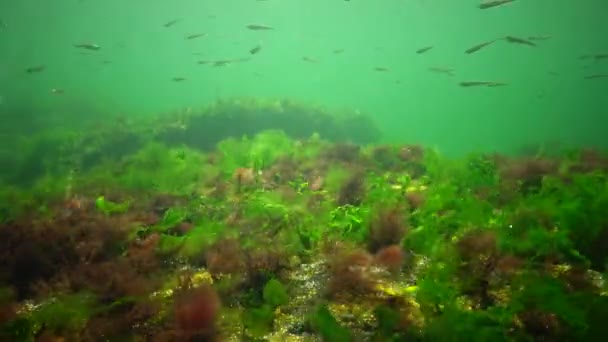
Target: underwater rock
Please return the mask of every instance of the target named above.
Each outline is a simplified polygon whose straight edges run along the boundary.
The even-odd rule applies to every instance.
[[[325,139],[332,141],[350,141],[360,144],[365,144],[377,141],[380,136],[380,132],[372,119],[357,112],[335,115],[331,111],[286,100],[231,99],[217,102],[200,112],[180,119],[181,125],[171,125],[165,128],[157,135],[157,139],[171,145],[179,145],[184,144],[191,147],[206,151],[215,147],[216,143],[229,137],[240,137],[244,135],[252,136],[261,131],[276,129],[284,131],[290,137],[296,139],[308,138],[316,132]]]

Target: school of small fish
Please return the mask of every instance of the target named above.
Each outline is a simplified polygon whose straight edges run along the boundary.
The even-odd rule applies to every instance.
[[[522,36],[506,35],[477,43],[473,42],[471,46],[463,50],[466,55],[476,54],[501,41],[507,44],[535,48],[539,47],[545,41],[553,39],[552,35],[532,35]],[[201,65],[208,65],[214,67],[225,67],[230,65],[249,61],[263,51],[262,39],[256,43],[252,43],[248,50],[243,51],[245,57],[204,60],[196,61]],[[251,33],[264,38],[267,34],[272,35],[274,31],[281,31],[280,27],[259,22],[244,24],[241,28],[258,33]],[[462,88],[479,87],[487,87],[492,88],[506,86],[507,82],[492,80],[461,80],[456,83]],[[520,0],[482,0],[477,7],[481,10],[497,10],[503,6],[515,4]],[[80,55],[93,55],[101,52],[102,46],[92,42],[78,42],[71,45],[80,50]],[[456,69],[446,66],[431,66],[426,69],[434,73],[452,77],[456,75]],[[413,51],[418,55],[433,54],[442,47],[433,44],[421,46]],[[579,56],[579,60],[592,60],[597,61],[608,60],[608,53],[592,53]],[[179,17],[169,20],[161,25],[165,29],[178,30],[182,22],[187,19]],[[208,32],[199,32],[184,33],[183,39],[190,41],[208,37]],[[25,68],[26,74],[37,74],[47,70],[47,64],[39,64]],[[598,73],[581,76],[586,80],[608,79],[608,73]],[[302,62],[313,64],[321,63],[319,59],[310,55],[300,57]],[[371,70],[382,73],[391,73],[391,69],[387,66],[371,66]],[[335,55],[343,54],[348,50],[340,47],[330,51]],[[182,82],[188,79],[183,76],[174,76],[169,79],[174,82]],[[62,88],[52,88],[50,93],[59,95],[65,93]],[[0,30],[9,30],[9,26],[0,18]],[[108,65],[114,63],[110,60],[106,59],[98,63]],[[553,76],[560,76],[556,71],[546,71]],[[198,56],[206,54],[199,52],[191,53]],[[123,48],[127,45],[122,41],[119,46]],[[215,19],[215,15],[209,15],[208,18]],[[401,80],[396,80],[395,84],[400,84]],[[263,3],[268,0],[255,0]]]

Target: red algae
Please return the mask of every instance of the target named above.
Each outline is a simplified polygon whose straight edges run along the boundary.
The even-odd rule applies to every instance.
[[[255,174],[253,169],[251,168],[238,168],[234,171],[233,175],[233,179],[235,179],[238,184],[243,185],[249,185],[254,183],[255,181]]]
[[[383,248],[378,251],[375,255],[374,259],[377,264],[386,268],[390,271],[395,272],[400,270],[404,263],[405,257],[403,249],[398,245],[392,245]]]
[[[245,255],[237,239],[221,239],[211,246],[205,254],[205,258],[208,270],[210,271],[212,275],[217,276],[224,274],[234,274],[241,273],[245,270],[246,262]]]
[[[359,295],[363,295],[372,291],[375,282],[370,276],[369,269],[373,263],[373,256],[362,250],[356,250],[354,251],[345,251],[335,257],[332,261],[330,267],[330,272],[329,293],[331,297],[340,298],[347,296]]]
[[[382,209],[378,211],[370,224],[369,229],[368,249],[373,253],[384,247],[399,243],[406,233],[408,229],[406,222],[406,217],[403,211],[400,207],[395,207],[388,209]]]
[[[187,290],[187,293],[180,294],[175,303],[175,320],[177,329],[183,333],[190,336],[197,334],[212,335],[215,329],[215,323],[221,306],[221,302],[219,297],[215,291],[211,286],[202,286],[198,288]]]
[[[399,156],[401,160],[406,161],[420,161],[424,156],[424,149],[422,146],[418,145],[404,145],[399,151]]]
[[[426,200],[426,197],[424,193],[419,191],[414,191],[412,192],[408,192],[405,196],[410,208],[414,210],[419,208],[423,206]]]

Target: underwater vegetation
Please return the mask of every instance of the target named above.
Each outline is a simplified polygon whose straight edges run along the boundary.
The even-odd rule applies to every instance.
[[[205,141],[192,138],[159,139],[174,128],[156,126],[157,136],[144,126],[120,128],[116,133],[43,137],[45,152],[35,148],[20,161],[24,171],[38,158],[42,169],[26,182],[5,182],[1,188],[0,235],[0,339],[9,341],[60,340],[73,341],[125,340],[184,341],[519,341],[594,340],[607,333],[608,299],[605,279],[608,265],[608,157],[598,151],[584,150],[536,156],[471,155],[460,159],[445,158],[435,150],[415,145],[382,145],[358,140],[356,130],[348,143],[343,137],[315,133],[315,125],[293,129],[261,126],[253,131],[235,131]],[[189,137],[208,134],[202,127],[182,133]],[[103,156],[88,159],[84,155]]]
[[[0,156],[6,165],[11,166],[0,170],[0,181],[4,180],[11,183],[28,184],[39,177],[50,172],[62,172],[65,167],[87,170],[103,160],[116,161],[139,150],[149,142],[158,142],[170,147],[185,147],[201,151],[210,151],[215,149],[218,142],[228,137],[240,138],[244,135],[254,135],[259,131],[276,129],[281,130],[294,139],[305,139],[316,133],[331,141],[351,141],[362,144],[372,143],[379,140],[380,132],[370,117],[351,110],[339,110],[310,105],[287,99],[236,98],[219,100],[201,109],[186,108],[156,118],[145,120],[129,119],[122,117],[111,120],[105,120],[88,130],[73,132],[56,131],[33,134],[26,139],[21,137],[1,134]],[[18,149],[20,153],[10,153]]]

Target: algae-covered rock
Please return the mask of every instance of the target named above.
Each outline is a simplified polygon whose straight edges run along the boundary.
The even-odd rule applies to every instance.
[[[352,141],[363,144],[369,143],[379,140],[380,133],[371,118],[354,111],[341,111],[336,114],[333,110],[287,100],[272,100],[249,98],[245,99],[231,99],[218,101],[199,112],[179,118],[180,125],[172,125],[163,130],[158,136],[160,140],[172,145],[183,144],[204,150],[212,149],[216,143],[228,137],[240,137],[244,135],[252,136],[261,131],[268,130],[282,130],[289,136],[296,139],[303,139],[317,132],[322,137],[331,141]]]

